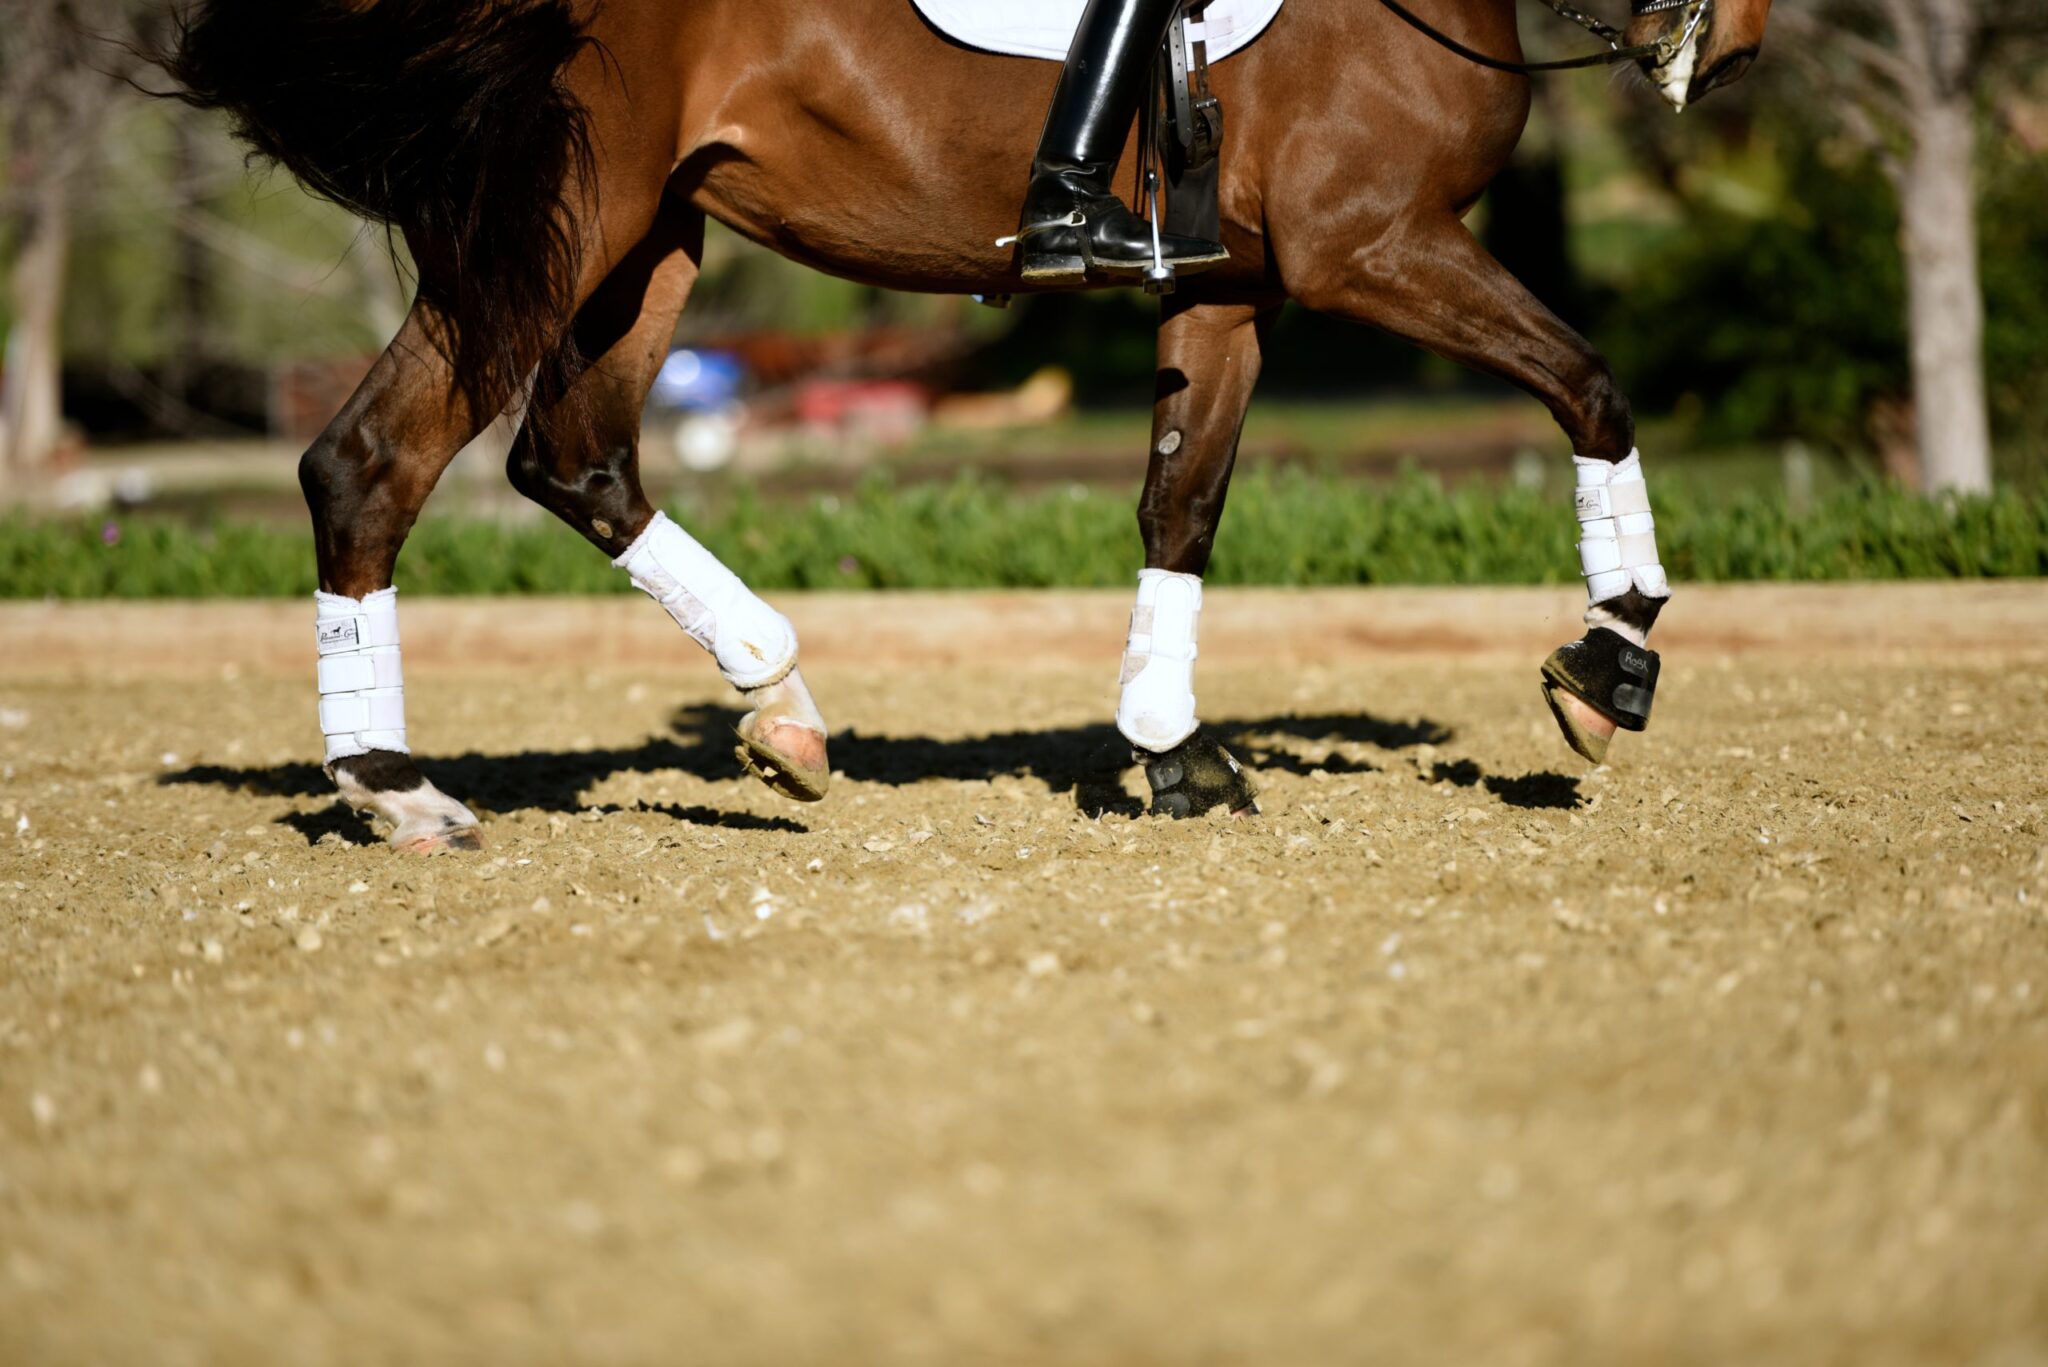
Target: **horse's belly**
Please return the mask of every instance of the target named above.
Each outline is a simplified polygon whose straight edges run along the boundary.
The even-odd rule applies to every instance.
[[[740,235],[794,261],[839,277],[882,287],[914,291],[958,293],[995,291],[1011,271],[1013,253],[994,244],[1010,227],[987,225],[944,196],[869,185],[864,187],[825,183],[815,177],[800,185],[757,166],[728,163],[706,178],[694,201],[705,212]]]

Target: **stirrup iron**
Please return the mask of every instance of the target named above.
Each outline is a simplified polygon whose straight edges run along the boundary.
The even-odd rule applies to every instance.
[[[1146,293],[1155,296],[1163,296],[1173,293],[1177,286],[1177,270],[1165,262],[1160,229],[1161,209],[1159,191],[1159,174],[1155,167],[1148,165],[1144,173],[1150,202],[1150,221],[1153,264],[1147,271],[1144,287]]]

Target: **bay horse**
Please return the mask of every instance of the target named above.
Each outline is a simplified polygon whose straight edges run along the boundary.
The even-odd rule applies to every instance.
[[[713,652],[754,709],[740,726],[743,761],[790,796],[819,797],[827,775],[825,726],[802,683],[789,626],[648,503],[636,469],[640,412],[701,267],[707,218],[807,266],[886,289],[1004,296],[1032,290],[997,239],[1010,231],[1055,64],[989,55],[948,41],[903,0],[198,0],[182,12],[166,64],[190,103],[227,110],[250,145],[321,194],[403,235],[418,273],[417,298],[400,332],[299,466],[318,554],[322,708],[330,772],[347,800],[392,822],[394,844],[413,851],[480,844],[477,819],[423,777],[406,748],[392,573],[406,535],[450,459],[500,413],[525,405],[507,468],[513,484],[622,564]],[[1374,0],[1289,0],[1258,42],[1210,71],[1230,118],[1220,188],[1227,265],[1189,281],[1162,304],[1150,464],[1137,511],[1148,573],[1198,582],[1210,558],[1266,335],[1285,300],[1375,327],[1520,387],[1548,406],[1579,460],[1581,522],[1606,529],[1590,624],[1621,632],[1623,677],[1570,668],[1545,668],[1545,689],[1573,747],[1598,760],[1616,726],[1642,722],[1619,698],[1641,685],[1645,638],[1662,604],[1625,515],[1602,524],[1610,472],[1634,463],[1634,419],[1609,364],[1483,251],[1461,220],[1516,147],[1531,104],[1528,77],[1461,57],[1411,23],[1418,17],[1468,49],[1512,62],[1521,56],[1515,0],[1408,0],[1406,19]],[[1770,0],[1673,1],[1629,24],[1631,45],[1686,32],[1683,48],[1646,70],[1675,106],[1740,75],[1762,43]],[[1156,791],[1246,807],[1250,789],[1200,732],[1149,763]],[[1193,617],[1186,618],[1179,662],[1192,680]]]

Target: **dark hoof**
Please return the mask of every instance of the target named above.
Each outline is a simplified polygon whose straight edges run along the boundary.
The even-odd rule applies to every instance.
[[[1134,757],[1144,765],[1149,786],[1154,794],[1150,814],[1182,819],[1201,817],[1221,806],[1238,816],[1257,814],[1255,785],[1226,749],[1207,732],[1200,730],[1172,751],[1156,754],[1139,750]]]
[[[1580,640],[1561,647],[1546,660],[1541,671],[1544,698],[1571,749],[1595,764],[1604,762],[1614,728],[1640,732],[1647,726],[1660,670],[1658,653],[1636,645],[1607,628],[1595,628]],[[1590,729],[1593,723],[1605,720],[1599,731]]]

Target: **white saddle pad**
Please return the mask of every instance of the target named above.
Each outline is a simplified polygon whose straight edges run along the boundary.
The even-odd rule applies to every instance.
[[[937,29],[961,44],[993,53],[1064,61],[1087,0],[912,0],[918,10]],[[1205,19],[1209,61],[1219,61],[1248,46],[1265,30],[1280,9],[1283,0],[1210,0]]]

